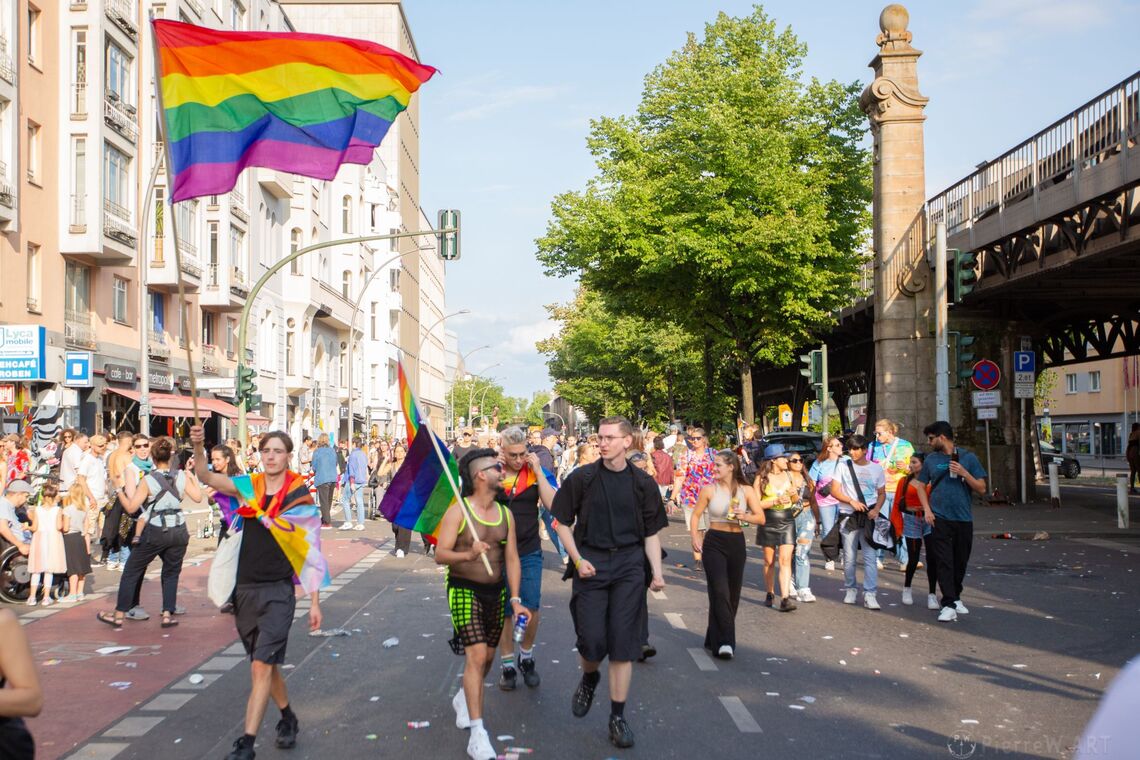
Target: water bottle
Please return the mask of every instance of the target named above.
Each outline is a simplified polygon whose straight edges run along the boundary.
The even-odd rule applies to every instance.
[[[525,613],[520,613],[516,616],[513,631],[513,641],[516,643],[521,643],[529,621],[529,615]]]

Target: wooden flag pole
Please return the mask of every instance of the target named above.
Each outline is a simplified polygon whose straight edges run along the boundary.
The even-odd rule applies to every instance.
[[[171,159],[171,147],[168,137],[161,83],[160,55],[155,32],[153,10],[148,13],[152,42],[152,53],[154,60],[154,77],[159,133],[164,148],[162,156],[156,157],[156,161],[165,158],[167,179],[166,188],[166,198],[170,211],[170,225],[174,242],[175,273],[179,303],[181,330],[185,348],[188,366],[188,373],[195,425],[202,426],[198,402],[198,394],[191,347],[191,335],[186,335],[191,325],[189,308],[183,282],[176,210],[171,183],[173,176],[173,163]],[[139,263],[140,267],[146,266],[145,254]],[[244,346],[238,349],[244,352]]]

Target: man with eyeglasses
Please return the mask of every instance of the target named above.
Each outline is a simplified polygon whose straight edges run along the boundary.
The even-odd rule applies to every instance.
[[[704,429],[695,427],[690,430],[688,440],[692,447],[677,470],[677,476],[674,485],[674,494],[680,493],[680,503],[684,513],[686,530],[690,530],[690,524],[700,491],[706,486],[712,484],[716,477],[716,460],[714,452],[708,447],[707,435]],[[702,572],[702,555],[694,551],[695,571]],[[702,536],[708,527],[707,515],[701,514],[699,529]]]
[[[609,656],[608,676],[611,711],[608,725],[610,742],[621,748],[633,747],[635,737],[624,716],[634,661],[642,655],[642,615],[646,614],[646,577],[651,575],[650,590],[664,589],[660,532],[668,523],[658,487],[651,476],[628,463],[626,454],[633,441],[633,427],[623,416],[602,419],[598,430],[599,461],[579,467],[568,475],[555,496],[552,511],[559,523],[556,529],[573,562],[565,577],[574,577],[570,607],[577,637],[577,648],[583,675],[572,697],[572,714],[583,718],[591,707],[600,677],[600,662]]]
[[[972,513],[973,494],[985,494],[987,474],[975,454],[955,446],[953,427],[947,421],[936,421],[923,429],[933,452],[924,458],[922,469],[916,478],[919,482],[930,485],[929,496],[925,488],[915,490],[925,511],[925,521],[932,526],[931,545],[933,556],[927,558],[936,564],[938,581],[942,596],[938,621],[951,622],[969,612],[961,600],[964,579],[972,547],[973,528]]]
[[[90,437],[89,446],[80,463],[78,474],[83,476],[86,485],[89,504],[89,511],[93,513],[92,526],[92,538],[97,528],[99,515],[107,500],[107,472],[104,460],[107,448],[107,439],[102,435],[95,435]]]

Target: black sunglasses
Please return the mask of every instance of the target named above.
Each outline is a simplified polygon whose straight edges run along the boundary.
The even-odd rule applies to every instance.
[[[496,463],[486,466],[488,467],[481,468],[480,472],[493,469],[502,472],[504,468],[502,462],[494,462]]]
[[[796,457],[798,458],[794,458],[788,459],[789,463],[802,463],[804,459]]]

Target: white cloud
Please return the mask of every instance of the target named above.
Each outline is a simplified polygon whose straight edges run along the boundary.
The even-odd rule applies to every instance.
[[[525,345],[534,350],[534,343],[551,337],[559,331],[559,323],[552,319],[547,318],[538,322],[516,326],[509,331],[509,343],[516,346]]]
[[[968,18],[974,21],[997,24],[1006,28],[1008,34],[1016,35],[1020,29],[1031,28],[1035,31],[1069,33],[1076,29],[1090,29],[1110,23],[1115,16],[1120,3],[1111,1],[1073,3],[1069,0],[987,0],[984,4],[977,6],[968,14]]]
[[[520,105],[550,101],[567,91],[566,87],[558,85],[519,85],[514,87],[493,88],[468,92],[466,99],[475,103],[475,104],[452,113],[446,118],[450,121],[472,121],[486,119],[498,111]]]

